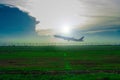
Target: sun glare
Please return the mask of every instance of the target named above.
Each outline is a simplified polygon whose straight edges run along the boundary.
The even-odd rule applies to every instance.
[[[62,33],[65,34],[69,34],[71,30],[70,31],[70,27],[66,26],[64,26],[61,30]]]

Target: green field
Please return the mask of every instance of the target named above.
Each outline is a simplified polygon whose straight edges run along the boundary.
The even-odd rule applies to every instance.
[[[33,74],[34,71],[36,74],[42,72],[47,72],[50,74],[56,72],[56,74],[57,75],[52,75],[52,77],[56,77],[57,76],[59,78],[60,76],[60,79],[51,79],[49,80],[92,80],[96,80],[97,78],[101,78],[100,80],[105,77],[107,77],[111,78],[110,80],[113,78],[115,78],[115,80],[120,80],[120,74],[119,76],[120,70],[120,46],[39,46],[41,47],[35,46],[30,47],[26,46],[21,46],[17,47],[13,46],[5,47],[1,46],[3,47],[0,47],[0,71],[2,74],[0,77],[1,78],[6,75],[5,74],[4,71],[13,72],[11,71],[15,72],[15,71],[19,73],[14,75],[19,76],[23,76],[21,73],[20,75],[19,71],[28,72],[32,74]],[[62,70],[65,75],[63,75],[59,74]],[[12,75],[10,73],[6,73],[8,77]],[[38,80],[44,80],[39,78],[38,79],[36,78]],[[28,75],[26,76],[31,76],[31,75],[26,74]],[[31,80],[29,79],[25,79],[26,80]],[[72,77],[68,77],[72,75]],[[32,76],[32,78],[34,78],[33,75]],[[47,75],[49,77],[51,76],[49,75]],[[20,79],[20,80],[24,80],[24,79]],[[46,74],[44,76],[42,75],[43,78]],[[89,78],[89,79],[86,78],[90,77]],[[76,79],[75,77],[76,74]],[[84,77],[87,76],[89,77]],[[49,79],[44,79],[47,80]]]

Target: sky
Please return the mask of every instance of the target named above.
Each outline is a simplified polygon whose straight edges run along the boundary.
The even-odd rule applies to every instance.
[[[59,43],[63,42],[68,43],[72,43],[65,40],[55,38],[54,35],[61,35],[71,37],[73,37],[77,39],[81,37],[81,36],[85,36],[84,44],[85,43],[110,43],[114,44],[116,43],[120,43],[120,35],[119,37],[120,31],[120,8],[119,3],[120,5],[120,0],[70,0],[0,0],[0,43]]]

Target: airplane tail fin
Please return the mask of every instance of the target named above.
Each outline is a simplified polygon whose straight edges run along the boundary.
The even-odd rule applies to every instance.
[[[83,41],[84,37],[85,36],[82,37],[78,40]]]

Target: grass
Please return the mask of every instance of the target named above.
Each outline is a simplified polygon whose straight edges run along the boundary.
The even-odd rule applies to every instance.
[[[66,46],[68,47],[62,46],[57,47],[53,46],[49,46],[45,47],[0,47],[0,69],[16,69],[29,70],[33,69],[42,70],[64,70],[68,69],[73,70],[81,70],[86,69],[90,70],[99,69],[111,69],[115,70],[120,69],[120,58],[119,60],[120,54],[120,46],[70,46],[72,47]]]
[[[43,46],[39,47],[35,46],[30,47],[26,46],[16,46],[18,47],[12,46],[7,47],[3,46],[5,47],[0,47],[0,71],[9,71],[13,70],[18,71],[16,70],[29,71],[35,71],[33,70],[42,71],[66,71],[66,72],[75,70],[79,71],[83,70],[83,74],[78,75],[74,74],[65,74],[63,75],[59,74],[55,75],[51,75],[43,74],[45,75],[37,74],[39,75],[33,74],[26,74],[28,75],[20,74],[14,74],[15,77],[12,77],[13,74],[2,74],[0,75],[0,79],[5,80],[10,80],[10,78],[12,78],[11,80],[17,80],[17,78],[20,80],[34,80],[35,77],[35,80],[104,80],[109,78],[109,80],[120,80],[120,75],[115,73],[114,71],[119,71],[120,69],[120,46]],[[113,71],[114,73],[103,72],[106,70]],[[92,72],[84,75],[84,71],[87,71]],[[92,73],[93,72],[91,71],[95,71],[98,70],[100,71],[96,73]],[[3,78],[5,77],[6,75],[6,78]],[[9,79],[7,79],[8,76]],[[20,77],[22,76],[23,78]]]
[[[96,74],[85,74],[77,75],[71,74],[57,75],[51,75],[43,74],[45,75],[41,74],[4,74],[0,75],[0,80],[120,80],[120,74],[113,74],[103,73],[100,73]]]

